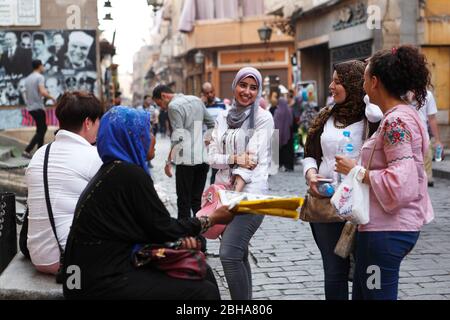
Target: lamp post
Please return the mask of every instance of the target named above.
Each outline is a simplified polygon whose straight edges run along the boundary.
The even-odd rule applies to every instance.
[[[111,17],[111,13],[107,13],[103,19],[104,20],[113,20],[112,15]]]
[[[198,65],[200,65],[204,63],[205,57],[205,56],[202,51],[198,51],[194,56],[195,63]]]
[[[114,20],[113,19],[111,13],[106,13],[104,18],[103,19],[103,20],[108,21]],[[104,3],[104,8],[108,9],[108,11],[113,8],[112,7],[111,3],[109,0]]]
[[[266,43],[271,40],[270,39],[272,34],[272,28],[268,27],[264,22],[264,25],[260,28],[258,30],[257,29],[260,40]]]

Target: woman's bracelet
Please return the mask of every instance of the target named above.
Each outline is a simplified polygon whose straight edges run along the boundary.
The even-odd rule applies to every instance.
[[[211,221],[209,217],[210,216],[202,216],[198,218],[201,224],[201,233],[203,233],[207,231],[211,226]]]

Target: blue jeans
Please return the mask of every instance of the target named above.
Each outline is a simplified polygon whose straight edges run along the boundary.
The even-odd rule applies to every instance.
[[[314,239],[321,253],[323,264],[325,283],[325,296],[326,300],[348,300],[349,298],[348,280],[350,268],[350,258],[344,259],[334,254],[335,247],[341,235],[345,223],[310,223],[310,224]]]
[[[251,270],[248,258],[249,252],[248,248],[250,240],[261,224],[264,217],[263,215],[249,214],[236,215],[231,223],[227,225],[222,237],[219,254],[229,288],[230,293],[232,300],[252,300],[252,279]]]
[[[400,264],[405,257],[414,247],[418,239],[420,232],[384,231],[386,232],[359,232],[356,237],[356,262],[352,296],[352,300],[397,300]]]

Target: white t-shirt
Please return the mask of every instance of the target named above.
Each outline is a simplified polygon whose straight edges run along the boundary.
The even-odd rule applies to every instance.
[[[77,134],[61,129],[57,134],[55,140],[50,149],[48,169],[48,180],[50,197],[58,238],[62,247],[65,248],[68,235],[73,218],[74,211],[80,195],[88,183],[103,164],[98,154],[96,147],[91,146],[89,142]],[[59,262],[60,253],[51,226],[46,205],[43,181],[43,163],[47,145],[43,145],[34,155],[26,171],[26,180],[28,188],[29,226],[27,245],[34,265],[45,266]]]
[[[304,174],[304,176],[309,169],[313,168],[317,169],[319,174],[326,178],[333,178],[335,166],[335,157],[337,153],[337,146],[340,140],[342,139],[344,131],[350,131],[350,136],[353,143],[355,152],[359,154],[363,143],[364,127],[364,120],[352,124],[343,129],[339,129],[334,126],[334,118],[332,115],[326,123],[320,139],[323,156],[320,168],[318,168],[316,160],[310,157],[306,158],[302,161]]]
[[[437,107],[434,96],[433,95],[430,91],[427,91],[427,94],[425,103],[423,107],[418,110],[419,116],[422,121],[424,126],[426,130],[426,133],[429,140],[428,125],[428,116],[436,114],[438,113]]]

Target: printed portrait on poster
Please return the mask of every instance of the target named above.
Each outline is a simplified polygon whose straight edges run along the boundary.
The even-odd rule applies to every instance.
[[[37,59],[41,60],[45,68],[46,88],[54,98],[58,98],[65,91],[84,90],[96,93],[97,85],[96,50],[96,32],[92,30],[69,30],[17,31],[1,30],[0,35],[0,105],[14,106],[24,105],[24,79],[32,72],[31,61]],[[49,100],[46,104],[52,104]]]

